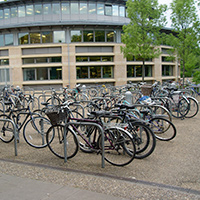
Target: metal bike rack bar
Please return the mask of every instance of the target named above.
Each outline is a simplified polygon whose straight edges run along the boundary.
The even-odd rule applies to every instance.
[[[102,137],[102,163],[101,161],[102,165],[101,163],[102,168],[105,168],[105,163],[104,156],[105,158],[104,153],[105,153],[104,150],[104,133],[103,129],[99,124],[90,122],[70,122],[65,124],[66,127],[70,125],[82,125],[95,126],[100,130]],[[64,134],[64,152],[65,162],[67,162],[67,155],[66,140],[66,134]]]
[[[11,123],[13,127],[14,141],[15,156],[17,156],[17,140],[19,139],[19,135],[17,130],[16,127],[15,123],[11,120],[9,119],[0,119],[0,121],[10,122]]]

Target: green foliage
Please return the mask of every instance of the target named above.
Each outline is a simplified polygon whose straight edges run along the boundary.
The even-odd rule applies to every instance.
[[[166,9],[166,5],[159,5],[157,0],[128,0],[126,4],[127,6],[128,17],[129,17],[131,21],[128,25],[124,25],[123,28],[124,33],[122,36],[122,42],[126,45],[120,48],[126,58],[130,58],[134,56],[137,60],[139,58],[143,60],[143,67],[145,60],[154,58],[159,56],[161,52],[157,47],[161,44],[163,35],[160,31],[161,27],[165,26],[166,20],[163,14]],[[143,81],[144,79],[144,72],[143,74]]]
[[[193,75],[193,82],[195,82],[195,84],[199,84],[200,82],[200,70],[196,71]]]

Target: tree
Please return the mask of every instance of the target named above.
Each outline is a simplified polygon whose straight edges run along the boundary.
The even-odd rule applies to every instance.
[[[145,71],[144,72],[145,64],[146,59],[152,59],[159,56],[161,52],[158,47],[162,41],[160,39],[162,35],[160,31],[165,24],[166,20],[163,14],[167,7],[166,5],[159,5],[157,0],[128,0],[126,4],[127,8],[128,17],[130,18],[130,22],[128,25],[124,25],[123,28],[124,33],[122,36],[122,42],[126,45],[120,48],[126,58],[132,58],[133,56],[137,59],[141,59],[143,63],[142,68],[142,81],[144,81]]]
[[[169,42],[170,44],[174,49],[180,61],[182,72],[183,81],[183,85],[184,87],[185,77],[185,71],[191,71],[195,66],[197,62],[196,56],[198,51],[199,51],[199,31],[200,25],[197,14],[196,5],[197,2],[194,0],[173,0],[173,1],[170,6],[172,13],[171,15],[172,25],[171,25],[174,33],[176,33],[169,36]]]

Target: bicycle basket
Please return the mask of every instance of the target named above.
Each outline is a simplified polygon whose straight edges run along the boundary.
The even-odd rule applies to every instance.
[[[61,124],[65,119],[67,115],[65,111],[64,113],[64,110],[61,109],[60,106],[54,106],[54,107],[47,109],[45,113],[48,117],[49,118],[52,125]]]

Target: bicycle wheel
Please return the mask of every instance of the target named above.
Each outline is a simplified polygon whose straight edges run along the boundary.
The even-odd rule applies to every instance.
[[[199,107],[198,102],[195,98],[191,97],[187,97],[188,100],[190,104],[190,108],[189,111],[185,117],[187,118],[191,118],[197,115],[198,111],[199,111]]]
[[[171,113],[173,117],[178,118],[184,118],[187,114],[189,111],[189,105],[188,101],[184,98],[181,98],[179,101],[177,106],[176,107],[172,107],[171,109]]]
[[[154,132],[156,138],[163,141],[167,141],[171,140],[176,136],[176,132],[177,132],[175,127],[173,123],[170,121],[164,118],[160,118],[156,117],[157,118],[154,118],[149,121],[151,130]]]
[[[48,99],[47,102],[51,104],[49,105],[60,105],[61,104],[61,100],[59,98],[55,97],[52,97]]]
[[[47,131],[51,125],[50,121],[47,119],[43,117],[39,116],[35,116],[28,120],[24,126],[23,131],[23,135],[26,142],[31,146],[35,148],[43,148],[47,146],[46,140],[45,136]]]
[[[65,158],[64,153],[64,136],[65,128],[66,130],[66,145],[67,155],[67,159],[74,157],[77,153],[79,148],[78,140],[75,133],[74,132],[70,127],[67,128],[63,125],[52,125],[47,132],[46,137],[47,145],[52,153],[58,157],[62,159],[64,159]]]
[[[106,129],[104,132],[105,136],[104,137],[104,156],[106,161],[113,165],[118,166],[124,166],[132,162],[135,156],[135,151],[136,151],[132,136],[126,131],[124,129],[117,127],[113,127]],[[98,145],[101,150],[102,147],[102,135],[100,135],[98,139]]]
[[[0,115],[0,138],[3,142],[7,143],[11,142],[14,138],[14,128],[11,122],[9,121],[5,121],[1,120],[2,119],[10,119],[7,115],[3,114],[1,115]]]
[[[136,151],[135,158],[139,159],[143,159],[143,158],[147,157],[152,154],[155,149],[156,145],[156,139],[154,134],[152,130],[146,125],[140,122],[136,121],[134,122],[129,122],[131,123],[128,130],[132,134],[136,147]]]

